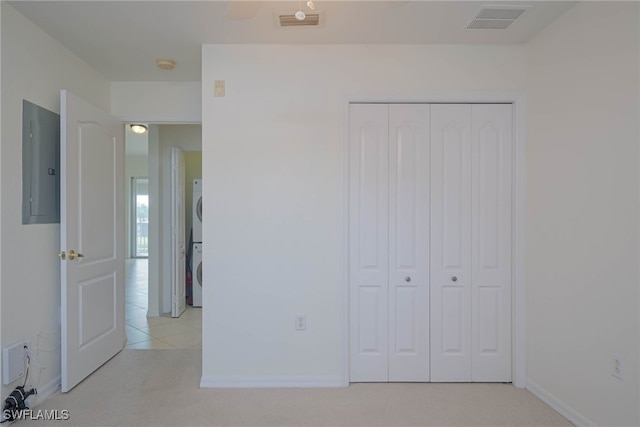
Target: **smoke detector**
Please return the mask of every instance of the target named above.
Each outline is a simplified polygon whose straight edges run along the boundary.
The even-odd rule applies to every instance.
[[[175,66],[175,62],[173,59],[167,58],[160,58],[156,60],[157,67],[163,70],[172,70]]]
[[[467,26],[466,29],[507,29],[514,21],[522,16],[531,6],[485,5],[477,12],[475,16]]]

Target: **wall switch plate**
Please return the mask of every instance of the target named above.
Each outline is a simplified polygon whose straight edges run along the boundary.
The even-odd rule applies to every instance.
[[[217,97],[224,97],[225,95],[225,80],[215,80],[214,85],[214,96]]]
[[[623,380],[624,367],[624,361],[623,357],[619,354],[613,353],[612,356],[611,375],[621,380]]]
[[[298,330],[306,330],[306,315],[303,313],[297,313],[295,316],[295,329]]]

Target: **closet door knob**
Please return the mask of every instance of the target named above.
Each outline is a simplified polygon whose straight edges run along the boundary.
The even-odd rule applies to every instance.
[[[458,276],[452,276],[451,279],[454,283],[455,282],[458,280],[457,277]]]
[[[411,281],[411,277],[410,276],[406,276],[405,279],[406,282],[410,282]]]

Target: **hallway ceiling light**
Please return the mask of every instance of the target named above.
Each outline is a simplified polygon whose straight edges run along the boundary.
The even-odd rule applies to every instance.
[[[163,70],[172,70],[175,66],[175,60],[168,58],[158,58],[156,61],[157,67]]]
[[[133,132],[137,134],[142,134],[146,133],[148,129],[146,125],[142,124],[131,124],[130,127]]]

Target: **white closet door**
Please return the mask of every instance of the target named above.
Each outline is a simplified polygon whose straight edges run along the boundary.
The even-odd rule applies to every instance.
[[[350,226],[349,238],[350,322],[350,376],[352,382],[381,382],[388,381],[388,234],[388,109],[388,105],[370,104],[352,104],[350,108],[350,160],[349,216]]]
[[[458,381],[511,382],[511,242],[512,106],[505,104],[472,105],[468,104],[398,105],[356,104],[350,106],[350,178],[349,197],[350,363],[351,381]]]
[[[430,240],[431,252],[431,381],[436,382],[471,381],[471,343],[471,196],[471,105],[433,104],[431,110],[431,232]]]
[[[474,330],[472,334],[472,382],[511,382],[511,215],[512,179],[512,106],[508,104],[487,105],[473,105],[472,111],[472,238],[472,322]]]
[[[399,104],[389,106],[389,367],[389,381],[429,381],[429,275],[428,270],[429,254],[429,104]]]
[[[511,166],[512,127],[511,105],[501,104],[483,105],[432,105],[431,126],[432,151],[431,174],[431,338],[431,381],[510,382],[511,378]]]

